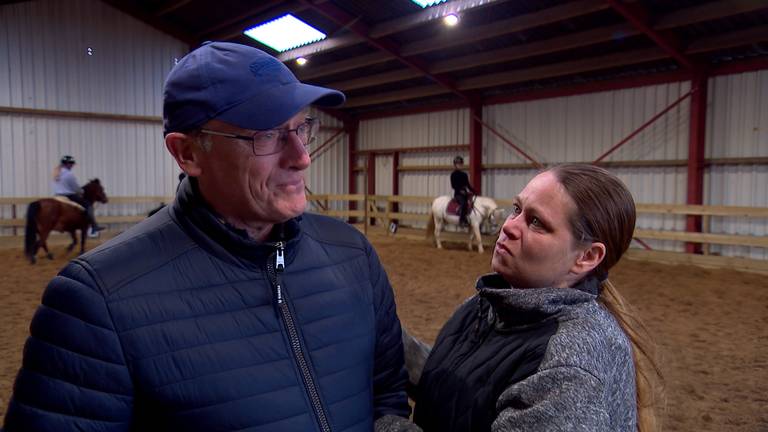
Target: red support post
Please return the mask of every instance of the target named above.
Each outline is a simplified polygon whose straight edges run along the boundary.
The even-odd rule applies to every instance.
[[[482,104],[475,102],[470,105],[470,143],[469,147],[470,171],[470,183],[477,193],[481,195],[482,187]]]
[[[356,185],[357,185],[355,169],[357,162],[356,149],[357,151],[357,134],[359,123],[360,122],[356,120],[352,121],[344,122],[344,128],[348,137],[348,194],[355,194],[357,191]],[[349,210],[357,210],[357,201],[349,201]],[[356,218],[350,218],[349,223],[356,223]]]
[[[704,167],[705,140],[707,109],[707,76],[703,74],[696,74],[691,82],[693,91],[690,107],[690,123],[687,180],[687,205],[703,205]],[[701,216],[688,215],[686,219],[686,232],[702,232]],[[701,244],[686,243],[686,253],[701,253]]]
[[[399,186],[399,165],[400,153],[395,151],[393,155],[392,168],[392,195],[395,196],[400,195]],[[399,207],[398,202],[393,202],[391,207],[392,212],[399,212]]]
[[[366,171],[367,179],[367,195],[375,195],[375,178],[376,180],[375,171],[375,153],[369,153],[367,159],[367,167]],[[374,226],[375,222],[375,218],[370,218],[369,224]],[[368,208],[368,202],[364,202],[365,208]]]

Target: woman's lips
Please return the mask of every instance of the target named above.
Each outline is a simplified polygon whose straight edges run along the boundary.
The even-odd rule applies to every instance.
[[[511,257],[512,253],[511,251],[504,243],[498,242],[497,241],[496,246],[496,250],[501,253],[510,255]]]

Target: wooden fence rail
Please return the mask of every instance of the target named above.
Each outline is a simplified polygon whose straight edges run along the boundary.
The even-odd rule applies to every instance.
[[[650,239],[697,243],[704,245],[704,255],[709,255],[709,245],[727,245],[768,248],[768,236],[709,233],[711,218],[716,217],[763,219],[768,223],[768,208],[746,207],[664,204],[636,204],[638,214],[687,215],[702,216],[702,232],[692,232],[665,230],[635,229],[635,238],[646,240]],[[427,222],[429,218],[428,211],[434,197],[349,194],[313,194],[308,197],[310,202],[321,203],[327,210],[319,209],[317,213],[346,219],[355,218],[363,220],[369,225],[375,222],[387,226],[393,221]],[[12,227],[17,234],[17,229],[25,225],[24,215],[18,208],[43,197],[0,197],[0,206],[11,206],[11,218],[0,218],[0,227]],[[768,271],[768,261],[763,260],[746,264],[740,263],[741,258],[709,256],[705,259],[683,254],[678,253],[674,255],[687,255],[683,262],[690,263],[700,259],[707,266],[721,258],[727,267]],[[108,205],[124,204],[171,203],[174,197],[156,196],[139,196],[135,197],[111,197]],[[144,219],[146,215],[121,215],[99,216],[98,221],[106,225],[135,223]],[[421,204],[425,206],[423,212],[403,212],[400,204]],[[660,256],[659,260],[667,261],[671,259],[667,252],[649,251],[633,251],[633,255],[643,252],[653,256]],[[329,208],[329,202],[357,203],[354,207],[340,210]],[[512,200],[499,199],[495,201],[502,207],[509,208],[514,204]]]
[[[710,223],[712,217],[726,217],[756,219],[765,219],[768,224],[768,208],[727,206],[683,205],[677,204],[636,204],[638,214],[685,215],[701,216],[703,232],[694,232],[663,230],[636,229],[635,238],[643,240],[667,240],[702,244],[705,256],[657,251],[632,251],[631,255],[636,256],[641,255],[647,258],[665,262],[680,262],[714,266],[719,262],[725,267],[749,270],[768,271],[768,261],[731,257],[709,256],[709,244],[768,248],[768,236],[709,233]],[[373,219],[387,226],[392,221],[407,221],[428,222],[429,216],[428,211],[434,197],[412,196],[390,196],[378,195],[348,194],[346,195],[313,195],[309,197],[310,201],[318,200],[326,204],[332,201],[361,202],[368,201],[367,210],[344,210],[318,211],[318,213],[345,218],[364,218],[367,213],[366,223],[370,225]],[[394,203],[403,204],[422,204],[427,206],[423,213],[394,211]],[[513,200],[498,199],[499,207],[510,208]]]

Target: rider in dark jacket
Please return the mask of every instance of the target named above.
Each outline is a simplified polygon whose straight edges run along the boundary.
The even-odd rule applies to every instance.
[[[470,197],[476,194],[469,181],[468,175],[461,169],[464,162],[462,156],[456,156],[453,161],[455,170],[450,175],[451,186],[454,191],[454,199],[459,203],[459,219],[460,225],[468,225],[467,216],[470,205],[469,204]]]

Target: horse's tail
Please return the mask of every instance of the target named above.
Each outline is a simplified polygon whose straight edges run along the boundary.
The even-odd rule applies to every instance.
[[[434,210],[431,210],[429,214],[428,224],[426,229],[425,238],[426,239],[430,239],[434,237],[435,224],[434,219]]]
[[[27,220],[25,230],[25,253],[28,257],[33,255],[34,247],[37,241],[37,215],[40,209],[40,201],[35,201],[30,204],[27,209]]]

